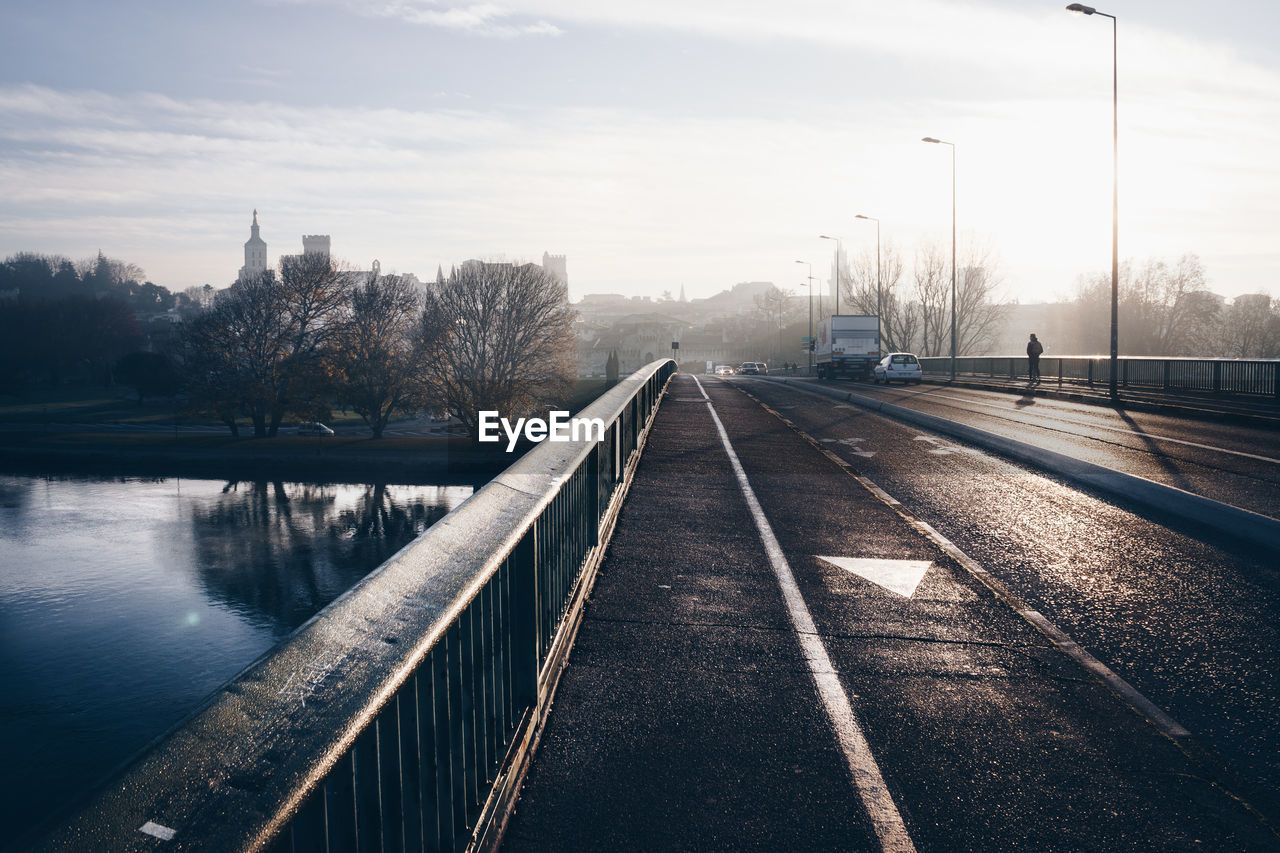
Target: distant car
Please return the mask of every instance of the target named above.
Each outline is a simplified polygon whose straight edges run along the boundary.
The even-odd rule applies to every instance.
[[[738,373],[741,375],[759,375],[760,371],[756,363],[752,362],[744,362],[738,369]]]
[[[314,422],[304,422],[299,424],[296,431],[298,435],[323,436],[331,436],[335,435],[334,431],[322,423]]]
[[[873,367],[873,382],[878,383],[883,382],[887,384],[894,381],[900,381],[905,384],[911,382],[918,383],[922,382],[922,370],[917,356],[911,353],[891,353],[883,358]]]
[[[757,366],[759,375],[768,375],[768,368],[766,363],[761,363],[757,362],[756,365]]]
[[[735,373],[735,369],[730,365],[717,365],[715,368],[715,375],[732,375]]]

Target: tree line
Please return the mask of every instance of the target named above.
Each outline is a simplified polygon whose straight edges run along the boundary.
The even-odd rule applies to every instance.
[[[248,418],[255,437],[274,437],[286,416],[327,421],[335,404],[360,414],[375,438],[381,436],[393,414],[435,409],[454,412],[474,436],[480,409],[496,410],[506,417],[524,417],[566,402],[574,378],[572,320],[565,286],[534,265],[468,262],[420,292],[401,276],[348,272],[322,254],[285,257],[277,270],[243,279],[219,296],[212,307],[185,326],[181,354],[190,406],[195,412],[218,419],[238,436],[238,418]]]
[[[1143,356],[1250,358],[1280,358],[1280,301],[1262,293],[1242,295],[1229,302],[1209,290],[1206,271],[1197,255],[1186,254],[1174,261],[1152,259],[1140,264],[1130,260],[1121,265],[1118,290],[1119,336],[1121,355]],[[951,264],[950,252],[934,242],[916,247],[910,271],[900,249],[889,243],[880,253],[878,278],[876,254],[862,253],[841,268],[842,311],[875,315],[879,303],[884,349],[937,357],[950,354]],[[994,251],[972,244],[960,246],[956,264],[956,334],[958,355],[990,354],[1008,313],[1009,303],[1001,299],[1002,278]],[[1084,355],[1109,352],[1111,280],[1110,271],[1081,277],[1071,298],[1059,304],[1053,347],[1056,353]]]
[[[430,410],[454,412],[474,435],[478,410],[493,409],[510,418],[527,416],[567,402],[576,372],[571,311],[565,286],[536,266],[470,261],[421,290],[407,277],[352,271],[323,254],[286,255],[274,270],[240,280],[228,288],[194,287],[177,295],[148,281],[139,267],[100,255],[92,261],[75,263],[61,257],[21,253],[0,263],[0,391],[18,393],[25,385],[70,382],[132,385],[140,395],[181,395],[189,414],[217,419],[239,436],[241,420],[249,420],[254,437],[276,436],[284,419],[329,420],[335,407],[356,412],[379,438],[394,415]]]

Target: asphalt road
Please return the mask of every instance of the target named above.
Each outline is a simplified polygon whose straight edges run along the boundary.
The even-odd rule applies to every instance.
[[[1248,426],[1073,402],[1025,394],[998,393],[969,388],[932,385],[888,386],[842,381],[825,385],[942,417],[1201,495],[1215,500],[1280,519],[1280,431],[1264,426]]]
[[[1274,663],[1280,650],[1280,569],[1273,556],[1221,541],[1206,542],[1013,463],[858,408],[770,382],[734,381],[902,502],[909,512],[933,526],[1179,722],[1231,769],[1274,820],[1280,813],[1280,682]],[[1262,431],[1178,421],[1165,416],[1134,415],[1144,430],[1241,450]],[[1211,465],[1242,466],[1232,454],[1202,452],[1174,443],[1166,463],[1147,462],[1158,469],[1196,469],[1202,483],[1239,476],[1226,469],[1213,476]],[[1155,450],[1083,436],[1062,440],[1054,449],[1077,447],[1095,462],[1120,464],[1155,456]],[[1064,421],[1083,422],[1091,412],[1056,402],[1032,426],[1045,434]],[[998,410],[978,425],[991,429],[1017,422]],[[944,388],[947,396],[985,403],[991,395],[955,394]],[[1259,477],[1275,478],[1274,467],[1254,461]],[[878,394],[900,402],[905,392],[896,389]],[[1258,509],[1275,506],[1265,499],[1244,502]],[[931,408],[938,415],[950,404],[939,402]],[[927,397],[911,387],[906,396]]]
[[[1228,716],[1208,706],[1185,720],[1190,736],[1141,712],[1083,666],[1069,639],[1037,625],[1010,580],[1035,575],[1047,605],[1079,598],[1110,610],[1102,637],[1139,660],[1158,643],[1162,622],[1135,597],[1155,592],[1159,558],[1181,553],[1192,574],[1158,600],[1206,594],[1211,583],[1263,567],[1166,532],[1134,529],[1148,523],[1035,474],[853,409],[764,382],[708,380],[705,397],[691,376],[677,376],[664,401],[584,617],[584,624],[504,844],[507,850],[1269,850],[1280,843],[1236,778],[1218,771],[1218,750],[1198,747],[1209,731],[1257,778],[1274,780],[1274,707],[1247,712],[1246,695],[1275,698],[1262,671],[1278,646],[1257,612],[1248,617],[1261,636],[1237,636],[1233,618],[1215,627],[1248,665],[1202,674],[1188,691],[1234,703]],[[970,556],[942,545],[906,515],[957,528],[948,536]],[[1244,578],[1220,611],[1244,603],[1265,610]],[[1130,658],[1108,659],[1106,644],[1089,648],[1113,669]],[[1242,692],[1225,683],[1243,674],[1252,685]],[[1185,686],[1157,671],[1150,684]],[[767,397],[772,412],[734,385]],[[1074,638],[1078,625],[1064,619],[1057,626]],[[1214,608],[1192,630],[1222,617]],[[1157,705],[1185,694],[1151,695]],[[854,474],[874,478],[879,495]]]

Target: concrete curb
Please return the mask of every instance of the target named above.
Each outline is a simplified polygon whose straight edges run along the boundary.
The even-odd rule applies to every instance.
[[[1131,502],[1148,510],[1172,516],[1196,526],[1280,553],[1280,520],[1133,475],[1114,470],[967,425],[847,391],[823,387],[782,378],[762,377],[768,381],[780,382],[823,396],[854,404],[878,413],[956,438],[1014,460],[1034,466],[1105,494]]]

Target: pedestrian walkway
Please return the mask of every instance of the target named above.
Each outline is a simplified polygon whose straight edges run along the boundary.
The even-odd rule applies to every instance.
[[[1274,849],[1276,837],[1243,808],[1200,777],[1178,744],[1081,668],[1003,599],[888,504],[768,411],[726,383],[707,379],[707,397],[692,376],[672,379],[613,537],[539,748],[503,844],[508,851],[623,850],[959,850]]]

